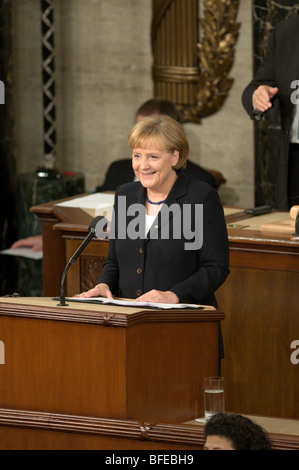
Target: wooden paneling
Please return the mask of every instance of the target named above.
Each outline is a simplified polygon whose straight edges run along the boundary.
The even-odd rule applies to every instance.
[[[1,380],[0,387],[1,407],[6,408],[20,409],[105,417],[126,417],[126,374],[124,361],[119,359],[125,356],[125,328],[108,328],[80,323],[45,320],[29,318],[1,317],[0,333],[5,344],[6,354],[6,364],[0,368]]]
[[[226,284],[217,291],[217,298],[219,305],[226,313],[226,318],[222,328],[224,340],[225,356],[222,369],[226,384],[226,403],[227,409],[243,413],[294,418],[299,418],[299,383],[298,379],[299,365],[292,364],[290,358],[292,350],[290,348],[291,342],[298,337],[299,328],[298,273],[272,270],[231,267],[231,272]]]
[[[44,413],[34,413],[26,411],[0,410],[0,450],[137,450],[173,450],[183,450],[188,451],[184,455],[194,455],[195,459],[197,454],[191,454],[192,451],[202,450],[205,442],[203,429],[203,425],[168,424],[127,420],[113,420],[87,417],[60,415]],[[298,433],[287,434],[279,431],[268,433],[274,449],[279,450],[299,450],[299,438]],[[286,425],[282,419],[281,429]],[[293,425],[298,428],[298,422]]]
[[[165,422],[181,422],[186,421],[186,416],[191,414],[195,417],[202,416],[204,411],[203,406],[204,401],[203,392],[203,377],[211,375],[217,375],[218,365],[218,326],[217,322],[194,323],[192,324],[180,322],[171,323],[166,322],[143,325],[138,325],[128,331],[127,361],[135,366],[129,372],[127,393],[129,398],[128,417],[138,417],[144,420],[152,418],[156,422],[161,421],[162,415]],[[206,351],[210,351],[208,357]]]
[[[79,258],[70,268],[67,275],[65,285],[65,291],[68,296],[72,296],[79,293],[94,287],[97,278],[107,257],[108,247],[108,241],[94,241],[88,245]],[[66,255],[65,259],[68,261],[78,248],[82,242],[82,238],[69,238],[65,236]]]

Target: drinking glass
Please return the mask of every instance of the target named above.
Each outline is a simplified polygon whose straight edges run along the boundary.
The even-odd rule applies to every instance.
[[[204,406],[205,420],[207,420],[213,415],[217,413],[224,412],[225,410],[224,380],[224,377],[213,376],[204,378]]]

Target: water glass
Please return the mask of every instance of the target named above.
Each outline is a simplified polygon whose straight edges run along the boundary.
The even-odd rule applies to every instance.
[[[217,413],[224,412],[225,410],[224,380],[223,377],[212,376],[214,377],[208,377],[204,378],[204,406],[205,420],[207,420],[213,415]]]

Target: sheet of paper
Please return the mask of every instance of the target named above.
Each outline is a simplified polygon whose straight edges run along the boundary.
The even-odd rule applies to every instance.
[[[69,301],[88,302],[104,304],[111,304],[124,306],[129,307],[147,307],[145,308],[152,307],[162,309],[187,309],[185,308],[194,309],[200,309],[204,307],[196,304],[170,304],[162,303],[140,302],[128,300],[109,299],[101,297],[84,298],[68,297],[65,299]]]
[[[43,258],[43,251],[39,251],[35,252],[30,248],[17,248],[15,249],[7,249],[0,251],[0,254],[16,256],[19,256],[36,260],[39,260]]]
[[[94,209],[103,208],[109,206],[113,206],[114,200],[114,194],[100,193],[93,193],[86,196],[76,198],[55,204],[58,206],[78,208],[82,208]]]

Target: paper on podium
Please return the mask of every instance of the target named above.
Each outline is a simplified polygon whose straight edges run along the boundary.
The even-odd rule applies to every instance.
[[[102,215],[108,219],[109,222],[112,218],[112,214],[114,201],[114,193],[93,193],[86,196],[84,196],[57,203],[56,205],[58,206],[74,208],[79,208],[88,213],[93,217],[97,216]]]
[[[108,304],[119,305],[129,307],[140,307],[142,306],[148,308],[171,309],[201,309],[205,307],[197,304],[185,304],[181,303],[177,304],[157,303],[147,302],[140,302],[132,300],[110,299],[102,297],[79,298],[77,297],[67,297],[66,300],[69,301],[88,302],[93,303]]]
[[[0,254],[7,255],[18,256],[36,260],[39,260],[43,258],[43,251],[38,251],[34,252],[31,248],[27,248],[23,247],[25,248],[21,248],[11,249],[11,248],[0,251]]]
[[[102,193],[93,193],[86,196],[71,199],[66,201],[60,202],[56,204],[58,206],[84,208],[88,208],[97,209],[100,205],[101,207],[113,205],[114,199],[114,194]]]

